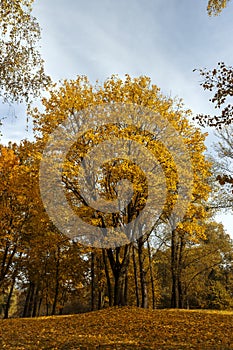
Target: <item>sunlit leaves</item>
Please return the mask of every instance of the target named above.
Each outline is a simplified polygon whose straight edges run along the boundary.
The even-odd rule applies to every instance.
[[[113,308],[79,315],[33,319],[13,319],[0,322],[2,348],[8,350],[15,348],[34,349],[46,349],[50,348],[57,349],[61,348],[76,349],[139,349],[158,349],[163,348],[174,349],[198,349],[219,348],[230,349],[233,341],[232,332],[232,312],[191,311],[183,310],[145,310],[134,307],[132,308]]]
[[[216,16],[220,14],[224,8],[226,8],[227,5],[230,0],[208,0],[207,11],[209,16]]]
[[[101,85],[97,81],[96,85],[91,85],[86,77],[79,77],[75,80],[65,81],[59,86],[54,86],[50,91],[50,98],[42,100],[46,111],[41,113],[37,109],[32,112],[38,139],[42,146],[46,143],[49,134],[61,123],[71,115],[83,110],[91,105],[103,105],[107,103],[135,103],[148,108],[170,122],[175,129],[182,135],[185,145],[189,151],[193,167],[194,178],[193,197],[201,206],[201,201],[207,198],[209,190],[206,180],[208,178],[210,165],[206,160],[203,154],[205,150],[204,143],[204,135],[188,123],[186,116],[191,111],[183,111],[181,103],[163,96],[157,86],[152,84],[149,78],[143,76],[133,79],[127,74],[124,79],[114,76],[108,79]],[[91,218],[96,224],[100,218],[91,209],[85,208],[86,204],[77,192],[78,188],[77,180],[78,168],[82,160],[91,148],[110,138],[126,138],[142,145],[152,152],[162,167],[167,181],[167,202],[165,207],[164,217],[167,218],[177,200],[177,166],[173,158],[159,139],[160,130],[156,136],[137,130],[136,126],[120,125],[112,123],[103,127],[96,125],[77,140],[68,156],[64,167],[63,180],[65,185],[68,190],[67,194],[69,199],[77,207],[77,211],[87,220],[89,214],[89,224]],[[146,183],[134,164],[117,161],[117,166],[114,162],[103,164],[102,174],[91,174],[90,181],[95,182],[101,190],[101,195],[108,199],[115,199],[114,189],[119,179],[126,178],[134,177],[134,198],[131,202],[130,213],[125,213],[126,217],[119,220],[124,223],[127,216],[133,218],[140,210],[146,201]],[[104,217],[107,226],[112,222],[113,218],[109,214]],[[146,126],[148,122],[146,115],[142,115],[144,125]],[[81,113],[78,121],[81,126],[84,121]],[[75,186],[71,186],[70,179]],[[91,162],[92,158],[86,161]]]

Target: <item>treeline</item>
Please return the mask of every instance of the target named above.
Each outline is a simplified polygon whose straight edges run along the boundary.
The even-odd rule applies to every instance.
[[[134,305],[145,308],[231,308],[233,297],[232,241],[221,225],[214,222],[213,215],[220,200],[225,206],[232,207],[232,197],[229,191],[221,192],[212,172],[211,163],[205,155],[204,135],[187,121],[187,111],[183,111],[180,104],[162,95],[157,87],[146,76],[132,79],[128,76],[123,80],[113,76],[102,85],[92,86],[85,77],[80,77],[75,81],[65,82],[61,87],[53,86],[49,98],[43,100],[45,112],[40,112],[36,109],[31,112],[35,122],[36,138],[35,144],[24,140],[20,145],[11,144],[7,147],[1,146],[0,153],[0,267],[1,315],[6,318],[10,315],[24,317],[79,312],[98,309],[109,306]],[[174,212],[180,187],[179,173],[181,165],[187,170],[181,160],[182,154],[173,136],[173,151],[178,154],[178,163],[170,153],[160,127],[156,129],[156,137],[135,125],[125,123],[93,124],[93,130],[89,129],[77,139],[67,154],[61,180],[67,200],[76,214],[93,227],[125,227],[142,212],[149,197],[147,178],[136,163],[127,159],[106,160],[99,171],[88,178],[90,188],[89,195],[92,200],[93,189],[100,191],[103,198],[112,201],[116,199],[116,187],[120,179],[128,179],[133,185],[132,199],[123,209],[113,213],[96,211],[84,200],[79,183],[79,166],[83,160],[94,162],[94,156],[88,157],[89,150],[105,141],[126,138],[129,146],[136,142],[146,148],[160,163],[166,179],[166,200],[159,216],[150,229],[139,235],[134,234],[135,227],[131,228],[131,238],[128,243],[116,245],[114,240],[101,248],[93,244],[82,244],[77,235],[65,235],[54,226],[43,205],[39,185],[39,167],[49,134],[70,115],[74,116],[85,107],[119,103],[122,112],[122,103],[135,107],[135,102],[154,111],[171,124],[182,137],[192,165],[192,182],[190,200],[181,199],[180,206],[186,206],[180,218]],[[50,200],[56,195],[56,187],[47,187]],[[153,181],[154,186],[160,187],[161,178],[154,176]],[[86,122],[86,113],[77,115],[81,124]],[[220,148],[226,156],[231,156],[232,152],[226,153],[223,141]],[[66,220],[66,212],[58,208],[61,218]],[[147,114],[141,116],[144,125],[148,125]],[[56,167],[57,152],[55,153],[54,168],[49,168],[49,175]],[[184,172],[184,180],[190,177]],[[115,239],[121,242],[121,235]]]
[[[84,76],[74,81],[66,81],[59,87],[50,84],[51,80],[44,72],[43,62],[37,48],[40,35],[40,26],[32,15],[32,1],[11,1],[1,2],[1,35],[0,94],[4,102],[23,101],[29,103],[40,94],[41,89],[46,88],[51,97],[42,101],[46,111],[30,110],[30,116],[34,119],[36,139],[35,145],[25,141],[18,145],[0,146],[0,311],[2,317],[14,316],[29,317],[87,311],[113,305],[135,305],[143,307],[232,308],[232,241],[220,225],[213,221],[214,210],[220,207],[232,209],[232,150],[231,107],[224,108],[221,117],[197,116],[199,120],[212,126],[229,127],[221,132],[222,141],[218,149],[221,161],[211,169],[211,165],[205,156],[204,135],[187,121],[191,111],[183,111],[182,103],[164,97],[157,86],[152,85],[148,77],[131,79],[127,74],[124,81],[115,77],[106,80],[103,85],[92,86]],[[86,107],[116,103],[139,105],[151,109],[164,120],[168,120],[182,137],[192,162],[193,184],[190,203],[180,221],[172,222],[171,213],[176,202],[179,188],[178,167],[162,143],[159,130],[156,136],[141,130],[137,125],[129,127],[123,123],[100,126],[97,122],[92,131],[79,138],[67,160],[62,181],[69,202],[78,215],[94,226],[102,227],[126,225],[138,216],[147,199],[147,183],[142,171],[132,162],[114,161],[105,163],[96,184],[108,200],[116,200],[115,186],[121,178],[134,182],[134,194],[132,200],[122,212],[115,215],[100,215],[86,205],[76,184],[77,174],[75,167],[91,148],[107,140],[109,135],[134,141],[146,147],[162,166],[166,181],[167,191],[166,202],[156,224],[144,234],[121,246],[100,249],[85,245],[58,231],[47,215],[41,200],[38,177],[40,160],[50,133],[69,116],[81,111]],[[233,69],[222,64],[211,72],[199,71],[205,79],[202,87],[216,91],[212,102],[216,102],[219,108],[225,101],[225,97],[232,95],[229,86]],[[208,15],[218,15],[226,6],[228,1],[208,0]],[[214,180],[216,176],[225,189],[221,191]],[[142,124],[148,123],[146,116],[141,114]],[[161,179],[154,178],[155,184],[159,187]]]
[[[15,316],[20,317],[34,317],[42,315],[52,315],[66,313],[84,312],[114,305],[134,305],[146,308],[166,308],[170,307],[228,309],[233,307],[233,257],[232,240],[224,231],[222,225],[207,219],[204,238],[194,239],[188,234],[177,235],[175,240],[167,225],[162,221],[147,235],[140,237],[129,244],[121,247],[100,249],[82,246],[79,242],[72,240],[58,232],[48,218],[41,202],[35,176],[31,176],[33,163],[30,157],[33,145],[26,142],[20,146],[1,147],[1,245],[0,250],[1,268],[0,272],[1,304],[1,317]]]

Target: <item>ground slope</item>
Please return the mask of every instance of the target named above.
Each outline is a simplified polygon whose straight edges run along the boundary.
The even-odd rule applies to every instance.
[[[196,311],[176,310],[149,310],[133,307],[125,307],[123,308],[111,308],[79,315],[48,317],[43,317],[32,319],[18,319],[0,320],[0,349],[11,349],[18,350],[35,349],[68,350],[73,349],[78,350],[91,349],[175,349],[219,349],[226,350],[233,349],[233,312]]]

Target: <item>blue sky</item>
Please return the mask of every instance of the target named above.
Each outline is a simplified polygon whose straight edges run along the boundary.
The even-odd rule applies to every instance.
[[[228,7],[220,16],[211,18],[206,13],[207,0],[112,0],[58,0],[54,1],[42,0],[36,0],[34,7],[34,14],[37,18],[42,28],[41,50],[45,63],[46,72],[56,81],[66,78],[74,78],[78,75],[87,75],[92,83],[96,80],[103,81],[112,74],[118,74],[123,77],[126,72],[132,76],[147,75],[151,77],[153,83],[157,84],[165,94],[173,97],[177,96],[183,98],[186,106],[192,110],[194,114],[214,112],[208,100],[211,96],[199,87],[200,76],[192,70],[201,67],[213,68],[220,61],[225,61],[226,64],[233,65],[233,46],[230,41],[233,36],[233,3],[229,3]],[[17,141],[26,137],[31,138],[32,132],[25,130],[26,125],[25,110],[23,106],[10,107],[1,105],[1,114],[5,113],[9,117],[4,121],[2,142]],[[230,231],[231,223],[231,218],[229,214],[224,220],[226,227]],[[213,140],[212,131],[207,141],[209,151]],[[14,114],[19,115],[16,120]]]

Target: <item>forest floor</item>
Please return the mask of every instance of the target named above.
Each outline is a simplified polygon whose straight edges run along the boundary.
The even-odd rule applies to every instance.
[[[0,349],[22,350],[31,349],[69,350],[120,349],[138,349],[142,350],[151,349],[182,349],[197,349],[210,350],[219,349],[226,350],[233,349],[233,312],[186,310],[149,310],[133,307],[123,307],[121,308],[110,308],[77,315],[16,319],[0,320]]]

